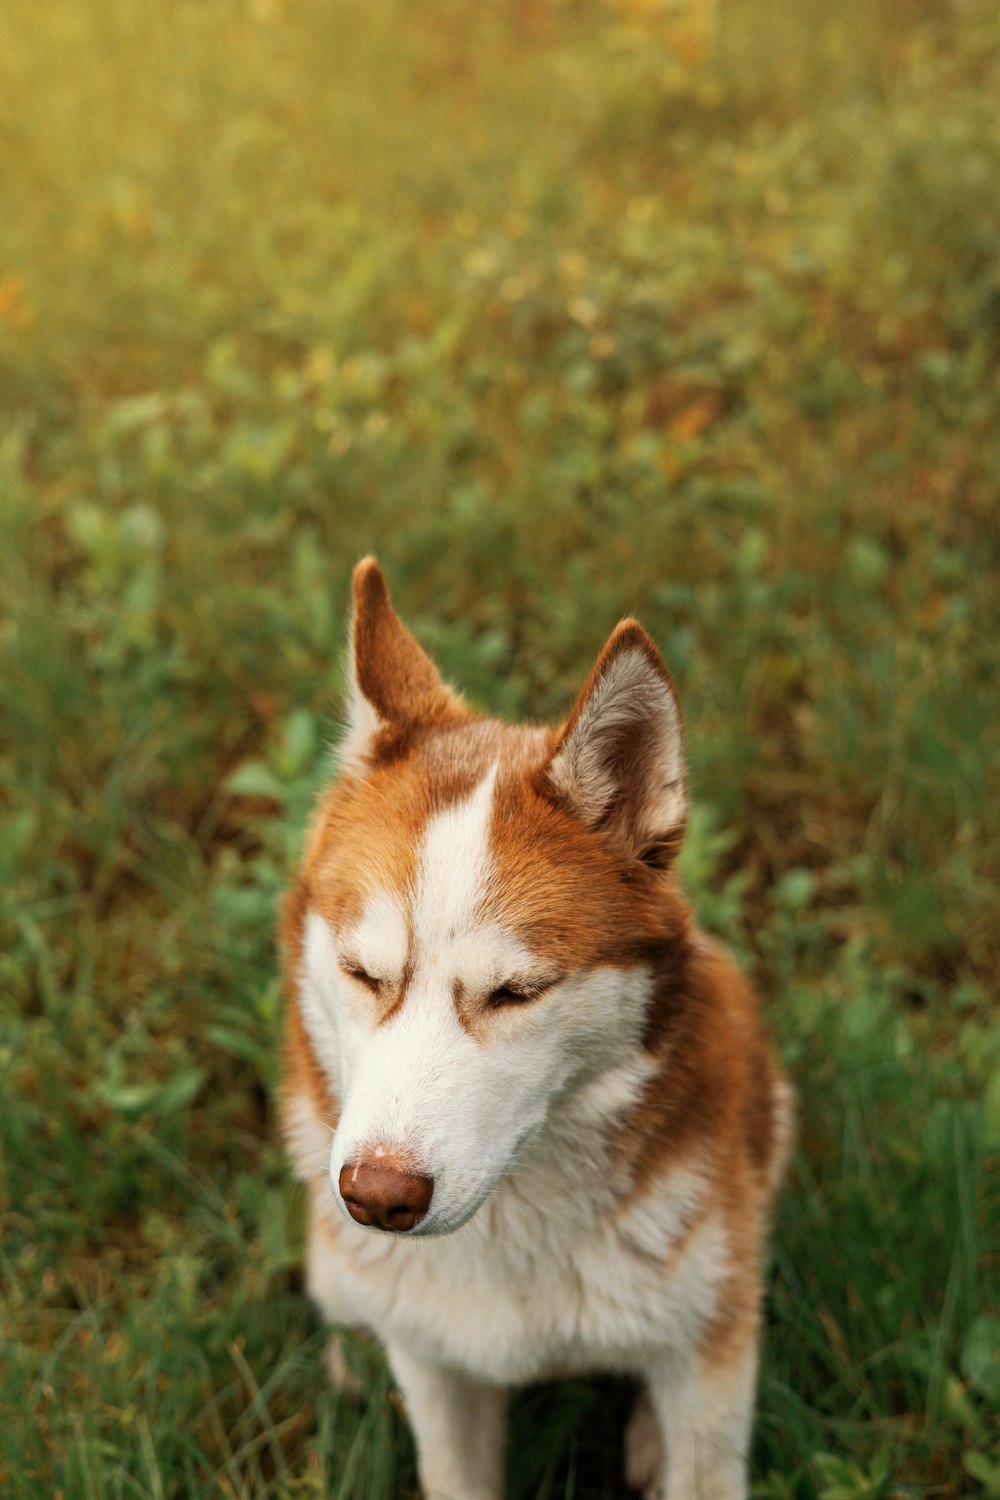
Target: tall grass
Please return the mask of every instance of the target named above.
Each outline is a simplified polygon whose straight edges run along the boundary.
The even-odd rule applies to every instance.
[[[696,808],[683,860],[703,920],[736,948],[762,991],[801,1098],[801,1142],[778,1219],[754,1473],[760,1499],[999,1496],[1000,1031],[997,1020],[1000,307],[1000,33],[987,0],[657,3],[298,0],[0,0],[0,1252],[5,1334],[0,1362],[0,1490],[15,1497],[396,1497],[414,1492],[413,1452],[376,1349],[349,1345],[369,1400],[353,1408],[324,1389],[320,1329],[301,1292],[301,1200],[288,1182],[272,1116],[278,1028],[273,915],[337,726],[346,577],[357,555],[377,550],[404,611],[472,699],[504,715],[558,716],[616,618],[636,609],[663,645],[684,697]],[[621,1494],[619,1439],[630,1393],[599,1381],[523,1393],[513,1418],[511,1495],[595,1497]]]

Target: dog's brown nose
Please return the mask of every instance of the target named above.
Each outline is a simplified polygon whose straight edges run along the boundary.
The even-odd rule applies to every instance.
[[[339,1190],[349,1213],[358,1223],[395,1231],[409,1231],[424,1217],[429,1207],[433,1191],[433,1177],[405,1169],[390,1157],[375,1157],[343,1165],[339,1175]]]

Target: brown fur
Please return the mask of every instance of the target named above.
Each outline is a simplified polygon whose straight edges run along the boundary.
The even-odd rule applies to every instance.
[[[354,600],[353,651],[358,687],[384,723],[399,726],[425,725],[461,721],[465,711],[459,698],[443,684],[436,667],[392,609],[384,579],[374,557],[364,558],[354,570],[353,583]]]
[[[664,830],[654,860],[639,858],[603,827],[588,828],[568,810],[548,779],[548,766],[572,733],[595,685],[619,652],[639,649],[673,693],[672,684],[653,643],[635,621],[624,621],[612,635],[561,733],[535,727],[512,728],[475,715],[442,683],[434,666],[391,609],[382,574],[369,558],[355,572],[354,650],[358,684],[381,718],[364,777],[348,775],[335,784],[320,805],[298,880],[286,903],[283,927],[286,1003],[286,1099],[305,1093],[320,1117],[334,1125],[337,1105],[301,1020],[296,985],[306,910],[315,910],[341,931],[358,919],[371,895],[386,889],[405,894],[414,885],[421,837],[432,816],[470,794],[495,761],[498,768],[491,839],[496,869],[485,896],[483,915],[511,929],[548,969],[550,978],[602,965],[652,964],[655,980],[643,1041],[656,1066],[638,1104],[615,1129],[613,1145],[624,1188],[622,1209],[693,1151],[708,1165],[733,1243],[747,1245],[747,1256],[737,1255],[725,1315],[707,1336],[707,1348],[720,1354],[752,1333],[757,1315],[760,1230],[785,1144],[774,1113],[778,1074],[756,1000],[732,961],[697,932],[673,874],[672,859],[683,829]],[[505,1013],[457,983],[453,999],[463,1026],[484,1038]],[[620,746],[624,775],[642,775],[646,747],[627,735]],[[382,1021],[406,1002],[404,982],[371,995]]]
[[[646,1045],[659,1064],[640,1102],[619,1135],[620,1152],[633,1166],[636,1191],[694,1145],[714,1148],[730,1173],[745,1174],[754,1185],[761,1188],[770,1174],[775,1141],[772,1096],[777,1074],[756,1000],[731,960],[687,925],[661,963],[647,1021]]]
[[[608,1235],[626,1281],[637,1256],[643,1277],[690,1285],[692,1307],[703,1293],[712,1297],[682,1340],[702,1391],[691,1417],[710,1439],[742,1441],[741,1403],[751,1399],[761,1308],[762,1243],[790,1132],[788,1091],[775,1061],[755,997],[731,959],[697,930],[675,874],[687,810],[679,705],[654,643],[634,620],[614,631],[562,729],[505,726],[468,710],[395,614],[377,563],[367,558],[354,572],[352,716],[341,775],[317,808],[301,869],[284,908],[285,1100],[289,1140],[312,1201],[310,1275],[319,1270],[315,1291],[330,1316],[350,1319],[355,1311],[323,1270],[323,1256],[346,1235],[325,1172],[311,1159],[317,1143],[314,1120],[336,1126],[338,1101],[304,1024],[299,991],[307,915],[318,913],[334,931],[340,956],[375,1024],[386,1025],[405,1005],[418,962],[411,913],[425,833],[432,818],[471,795],[495,768],[488,859],[475,871],[482,893],[478,917],[519,938],[533,972],[492,979],[487,967],[437,975],[467,1033],[485,1048],[502,1037],[525,1039],[525,1007],[545,1006],[545,985],[598,968],[640,969],[653,980],[644,1016],[603,1016],[643,1084],[636,1103],[601,1127],[595,1162],[608,1150],[592,1211],[613,1212],[620,1237]],[[426,1213],[409,1189],[430,1170],[386,1141],[354,1142],[339,1179],[341,1206],[363,1223],[410,1230],[390,1215]],[[688,1472],[696,1454],[670,1412],[673,1375],[645,1368],[655,1406],[641,1407],[627,1434],[628,1472],[634,1482],[663,1494],[663,1436],[667,1438],[671,1491],[695,1494]],[[400,973],[366,975],[350,951],[350,932],[375,896],[393,894],[411,927]],[[448,1486],[427,1478],[429,1491],[465,1493],[448,1472]],[[621,987],[625,1005],[647,993],[644,984]],[[585,1294],[581,1272],[569,1259],[570,1286]],[[391,1033],[380,1038],[388,1052],[407,1037]],[[496,946],[517,964],[515,943]],[[502,1493],[492,1482],[474,1493]],[[431,1447],[421,1463],[439,1462]],[[578,1316],[570,1299],[567,1326]]]

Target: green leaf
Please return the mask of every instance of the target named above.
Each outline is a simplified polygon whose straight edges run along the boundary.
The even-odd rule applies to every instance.
[[[155,1084],[108,1086],[98,1089],[99,1095],[114,1111],[130,1117],[137,1117],[147,1110],[155,1097],[157,1089]]]
[[[207,1077],[205,1070],[197,1068],[185,1068],[163,1081],[126,1085],[105,1085],[98,1090],[99,1096],[115,1111],[130,1118],[136,1118],[148,1112],[163,1116],[178,1113],[192,1101]]]
[[[974,1451],[963,1453],[963,1464],[968,1474],[982,1486],[991,1500],[1000,1500],[1000,1460],[992,1460],[982,1453]]]
[[[200,1090],[208,1075],[203,1068],[188,1068],[176,1073],[163,1084],[157,1092],[152,1103],[152,1107],[158,1114],[169,1114],[178,1113],[191,1103]]]
[[[314,755],[318,736],[317,722],[312,712],[303,707],[290,713],[284,723],[281,745],[274,755],[274,763],[279,775],[289,781],[304,771]]]
[[[961,1359],[962,1371],[971,1384],[994,1402],[1000,1402],[1000,1318],[992,1316],[981,1316],[971,1324],[963,1346]]]
[[[280,802],[284,800],[287,794],[287,788],[282,780],[268,767],[259,761],[247,761],[240,765],[226,778],[225,787],[228,792],[234,795],[271,798]]]
[[[774,888],[773,897],[775,904],[793,912],[803,910],[812,898],[815,882],[812,870],[796,867],[785,872]]]
[[[210,1044],[258,1067],[269,1054],[269,1045],[265,1046],[263,1041],[231,1027],[222,1025],[214,1025],[207,1028],[205,1035]]]

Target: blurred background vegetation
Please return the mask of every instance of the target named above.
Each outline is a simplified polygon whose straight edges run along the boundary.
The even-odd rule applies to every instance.
[[[279,1027],[273,916],[337,727],[347,577],[360,553],[378,551],[401,609],[474,701],[504,715],[559,716],[616,618],[635,610],[661,642],[685,701],[696,810],[683,860],[703,920],[735,947],[760,988],[802,1100],[801,1141],[778,1219],[754,1469],[757,1499],[1000,1496],[1000,1024],[998,1018],[1000,510],[1000,24],[994,0],[476,0],[0,0],[0,1276],[0,1492],[13,1497],[394,1497],[414,1494],[411,1446],[376,1351],[350,1347],[371,1399],[351,1408],[323,1387],[320,1328],[301,1294],[300,1201],[284,1170],[274,1117]],[[511,1496],[619,1496],[623,1391],[601,1382],[525,1393],[512,1436]]]

